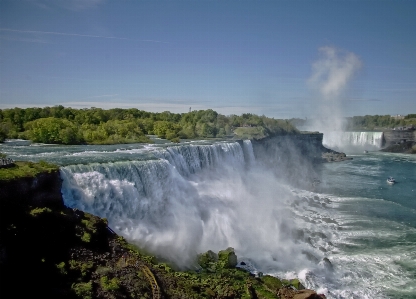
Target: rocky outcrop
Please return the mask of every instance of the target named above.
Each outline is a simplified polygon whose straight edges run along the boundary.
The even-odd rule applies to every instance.
[[[253,150],[256,160],[266,168],[271,169],[280,179],[285,180],[302,187],[310,187],[314,179],[321,176],[316,172],[320,170],[316,165],[325,162],[340,162],[349,159],[344,153],[340,153],[327,148],[322,145],[323,133],[307,133],[291,135],[285,135],[270,137],[259,140],[252,140]]]
[[[383,138],[385,141],[384,145],[381,151],[386,152],[399,153],[416,154],[416,130],[390,130],[383,132]]]
[[[61,194],[62,179],[61,181],[59,170],[48,172],[41,173],[34,177],[21,178],[19,179],[8,181],[0,180],[0,207],[6,209],[12,206],[21,205],[25,206],[30,205],[34,205],[39,207],[43,206],[62,207],[64,206]]]
[[[352,158],[351,157],[347,157],[345,153],[340,153],[335,151],[331,151],[329,152],[325,152],[322,154],[322,158],[328,162],[339,162],[348,160],[352,160]]]
[[[390,130],[388,131],[383,131],[383,134],[385,142],[385,147],[388,147],[392,145],[405,143],[408,142],[416,142],[416,130]]]

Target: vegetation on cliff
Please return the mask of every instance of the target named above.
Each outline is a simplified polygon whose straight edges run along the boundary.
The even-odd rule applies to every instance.
[[[19,138],[31,140],[35,142],[58,144],[109,144],[143,142],[152,142],[146,135],[154,135],[177,142],[181,139],[204,138],[221,138],[236,136],[240,138],[263,137],[278,134],[297,133],[296,129],[287,121],[249,114],[224,116],[210,109],[178,114],[166,111],[161,113],[153,113],[135,109],[114,109],[104,110],[99,108],[81,109],[66,108],[62,106],[40,108],[28,108],[24,109],[18,108],[0,110],[0,143],[7,138]]]
[[[59,170],[58,166],[44,161],[40,161],[39,163],[28,162],[18,161],[10,165],[10,167],[0,168],[0,180],[11,180],[19,178],[23,178],[34,177],[41,173],[48,173]]]
[[[366,131],[381,130],[392,129],[398,127],[405,127],[413,125],[416,126],[416,114],[409,114],[402,117],[396,117],[389,115],[373,115],[357,116],[349,117],[345,118],[345,130],[352,131],[362,131],[362,130]],[[309,122],[314,122],[306,119],[293,118],[288,121],[295,126],[307,126]]]

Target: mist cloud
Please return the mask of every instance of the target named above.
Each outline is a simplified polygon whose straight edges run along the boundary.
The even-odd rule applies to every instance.
[[[309,86],[312,90],[317,92],[313,98],[313,106],[316,110],[313,116],[314,121],[311,125],[310,130],[317,130],[324,133],[324,144],[325,142],[325,137],[330,135],[331,131],[342,131],[344,128],[344,114],[341,100],[347,90],[348,85],[361,67],[362,63],[356,54],[333,47],[326,46],[319,48],[320,58],[312,64],[312,73],[307,82]]]
[[[321,56],[321,58],[312,65],[312,75],[308,81],[309,85],[313,88],[317,88],[325,100],[333,100],[339,97],[341,93],[345,90],[347,84],[353,76],[360,68],[362,64],[359,58],[353,53],[340,50],[333,47],[326,46],[319,49]]]

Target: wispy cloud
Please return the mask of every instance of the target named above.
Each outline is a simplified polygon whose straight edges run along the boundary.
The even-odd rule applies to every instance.
[[[102,95],[92,96],[84,98],[85,99],[99,98],[114,97],[119,95],[117,94],[105,94],[107,95]]]
[[[50,9],[54,7],[61,7],[65,9],[77,11],[82,10],[94,8],[98,6],[100,4],[105,2],[105,0],[29,0],[27,1],[41,8],[46,9]]]
[[[360,98],[357,98],[353,99],[347,99],[347,101],[363,101],[374,102],[378,102],[382,100],[378,99],[370,99]]]
[[[122,40],[126,40],[143,42],[164,43],[169,43],[167,42],[155,40],[138,40],[122,37],[107,36],[95,35],[91,35],[72,33],[67,33],[48,31],[43,31],[25,30],[21,30],[6,28],[0,28],[0,31],[11,32],[23,33],[34,34],[46,34],[51,35],[72,36],[83,37],[96,38],[113,39]]]
[[[158,112],[169,111],[175,113],[184,113],[189,111],[190,104],[159,103],[149,102],[136,103],[128,102],[123,102],[118,100],[113,102],[95,101],[72,101],[61,103],[63,106],[75,108],[85,108],[96,107],[105,109],[118,108],[135,108],[146,111],[153,112]],[[211,108],[206,106],[201,105],[193,105],[191,110],[203,110]]]
[[[8,40],[13,41],[23,42],[40,43],[52,43],[44,40],[29,38],[10,37],[7,36],[0,36],[0,39]]]

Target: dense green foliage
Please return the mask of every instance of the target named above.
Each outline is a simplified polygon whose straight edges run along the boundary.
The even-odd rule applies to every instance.
[[[408,126],[412,124],[416,124],[416,117],[409,117],[413,114],[410,114],[403,119],[398,119],[389,115],[374,115],[356,116],[347,118],[347,125],[346,130],[355,130],[359,129],[364,130],[373,130],[392,129],[396,127],[401,127]]]
[[[346,125],[345,129],[350,131],[357,130],[383,130],[396,128],[401,127],[407,127],[412,125],[416,126],[416,114],[408,114],[407,116],[401,117],[397,117],[389,115],[369,115],[361,116],[347,117],[345,120]],[[308,124],[313,123],[313,120],[301,119],[297,118],[293,118],[288,121],[292,124],[297,127],[304,126],[308,126]]]
[[[13,163],[15,164],[11,167],[5,168],[0,168],[0,180],[10,180],[18,178],[29,177],[34,177],[39,174],[45,172],[49,173],[53,171],[58,171],[59,167],[55,165],[42,161],[38,163],[28,162],[19,162],[21,161]]]
[[[287,121],[249,114],[224,116],[210,109],[177,114],[166,111],[161,113],[152,113],[136,109],[114,109],[104,110],[99,108],[81,109],[66,108],[62,106],[40,108],[28,108],[24,109],[18,108],[0,110],[0,143],[7,138],[21,138],[43,143],[62,144],[109,144],[143,142],[151,142],[147,135],[154,135],[176,142],[181,139],[202,138],[223,138],[236,136],[240,138],[262,138],[270,135],[296,133],[296,129]],[[236,131],[237,128],[244,128]]]

